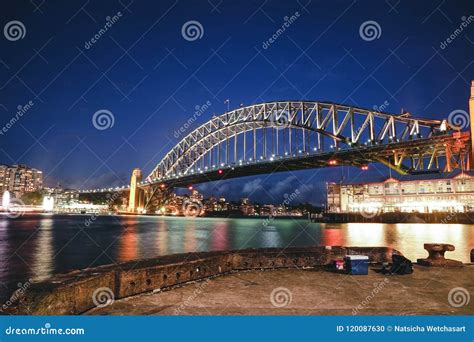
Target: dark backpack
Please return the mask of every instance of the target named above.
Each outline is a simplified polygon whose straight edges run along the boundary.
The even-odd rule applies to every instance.
[[[392,256],[392,265],[390,269],[390,273],[393,274],[397,274],[401,275],[408,274],[412,274],[413,272],[413,266],[411,261],[403,256],[394,254]]]

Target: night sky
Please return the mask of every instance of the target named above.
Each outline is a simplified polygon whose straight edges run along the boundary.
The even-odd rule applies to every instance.
[[[464,27],[450,44],[445,41],[474,11],[474,1],[337,1],[218,1],[129,1],[25,1],[1,1],[0,14],[2,29],[12,21],[19,21],[25,28],[17,37],[3,30],[0,36],[0,126],[4,127],[15,116],[18,106],[34,103],[10,128],[0,134],[0,164],[26,164],[44,171],[46,185],[80,188],[128,184],[132,168],[140,167],[146,175],[179,140],[173,135],[193,114],[196,106],[211,104],[187,132],[227,109],[226,99],[230,99],[230,108],[272,100],[306,100],[329,101],[369,108],[384,106],[384,111],[399,114],[403,108],[417,117],[444,118],[455,109],[468,110],[469,85],[474,76],[474,21]],[[323,201],[326,181],[338,181],[345,173],[347,180],[360,172],[344,168],[304,171],[205,184],[197,187],[207,195],[213,194],[235,199],[249,195],[252,201],[282,202],[283,196],[298,188],[301,192],[299,200],[319,204]],[[96,129],[91,119],[98,110],[109,110],[114,118],[113,126],[103,130]],[[371,40],[363,40],[358,29],[367,21],[375,21],[380,27],[379,38]],[[183,38],[182,25],[191,20],[196,21],[204,28],[197,40]],[[291,15],[297,19],[272,43],[266,43]],[[377,164],[369,171],[378,175],[389,172]],[[106,32],[99,34],[107,22],[111,23]]]

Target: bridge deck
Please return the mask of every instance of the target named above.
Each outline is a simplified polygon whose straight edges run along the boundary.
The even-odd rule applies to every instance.
[[[338,165],[347,165],[360,166],[379,161],[379,158],[384,158],[393,155],[393,150],[405,151],[408,156],[421,149],[431,148],[435,145],[439,145],[450,141],[454,139],[451,135],[440,135],[427,138],[417,139],[410,142],[402,142],[378,145],[361,145],[356,148],[349,148],[320,153],[304,153],[290,157],[272,160],[268,159],[241,165],[237,164],[232,164],[221,168],[217,167],[211,170],[207,170],[201,173],[195,172],[191,174],[173,178],[173,177],[158,181],[152,182],[151,184],[159,184],[163,183],[168,186],[185,187],[191,184],[256,175],[288,171],[310,169],[328,167],[330,160],[335,160]],[[144,187],[151,185],[147,183],[139,186]],[[221,169],[222,173],[217,172]]]

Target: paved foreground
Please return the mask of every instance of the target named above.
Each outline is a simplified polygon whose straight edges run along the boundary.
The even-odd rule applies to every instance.
[[[353,315],[474,315],[474,265],[467,265],[461,268],[450,269],[430,268],[415,266],[414,274],[401,276],[384,275],[371,270],[368,276],[352,276],[311,269],[298,270],[290,269],[267,271],[257,271],[241,272],[185,285],[181,287],[151,294],[145,294],[116,301],[107,306],[90,310],[87,314],[100,315]]]

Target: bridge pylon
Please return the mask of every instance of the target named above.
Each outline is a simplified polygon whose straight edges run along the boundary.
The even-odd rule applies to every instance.
[[[143,204],[143,190],[138,187],[138,183],[142,181],[142,173],[139,168],[135,168],[132,173],[130,184],[130,190],[128,206],[128,212],[135,213],[141,211]]]
[[[470,122],[471,145],[471,149],[469,157],[469,162],[470,170],[474,170],[474,79],[471,83],[471,89],[469,102]]]

